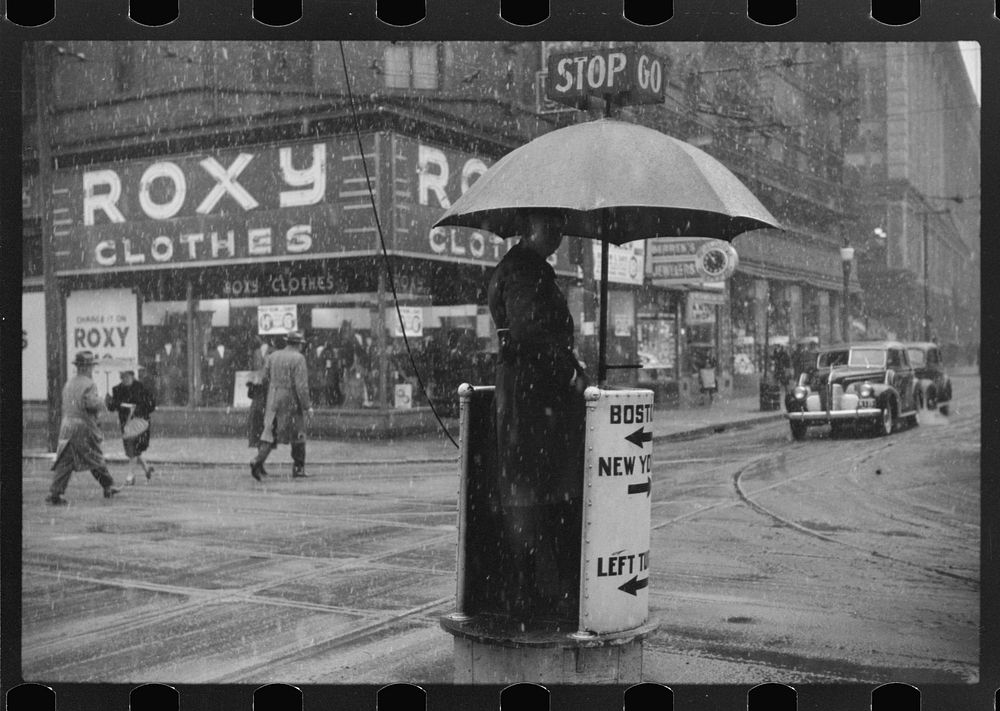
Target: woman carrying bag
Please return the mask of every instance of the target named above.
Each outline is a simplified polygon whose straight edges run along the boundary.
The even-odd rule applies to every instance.
[[[154,468],[143,461],[141,454],[148,449],[150,441],[150,417],[156,406],[154,397],[146,387],[135,378],[135,372],[131,370],[121,371],[121,383],[113,388],[111,394],[106,396],[106,406],[111,412],[117,410],[122,433],[124,450],[133,468],[125,479],[127,485],[133,485],[135,481],[134,469],[136,464],[140,465],[148,482],[154,472]]]

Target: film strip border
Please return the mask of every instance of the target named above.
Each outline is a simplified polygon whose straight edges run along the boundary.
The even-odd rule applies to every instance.
[[[287,27],[303,20],[309,22],[319,19],[313,11],[320,9],[317,2],[304,11],[303,0],[245,0],[245,10],[249,10],[252,20],[264,26],[279,28]],[[630,23],[642,27],[654,27],[669,23],[679,15],[690,14],[698,9],[685,7],[685,3],[666,0],[655,3],[644,0],[621,0],[621,17]],[[877,23],[891,27],[905,26],[918,21],[923,17],[922,9],[941,11],[947,3],[922,3],[918,0],[870,0],[868,17]],[[377,0],[373,15],[386,26],[400,28],[410,27],[434,17],[428,14],[427,0]],[[795,0],[745,0],[745,13],[748,20],[766,27],[779,26],[794,22],[806,8]],[[135,24],[147,28],[164,27],[182,18],[179,0],[129,0],[127,17]],[[56,0],[8,0],[5,18],[11,23],[27,28],[39,27],[61,17]],[[549,0],[498,0],[499,18],[515,27],[533,27],[553,18]],[[725,7],[724,12],[733,13],[736,7]],[[347,3],[329,3],[347,9]],[[1000,17],[999,7],[993,11],[994,17]],[[322,13],[326,18],[330,17],[327,7]],[[185,5],[184,16],[191,10]],[[949,14],[958,9],[953,6]]]
[[[519,683],[504,687],[465,688],[445,694],[441,690],[400,683],[378,689],[347,687],[327,692],[284,684],[272,684],[259,687],[231,687],[220,700],[216,692],[183,689],[161,684],[145,684],[130,690],[120,689],[92,699],[101,705],[80,706],[78,701],[72,708],[128,708],[132,711],[172,711],[180,709],[223,708],[251,708],[255,711],[294,711],[298,709],[372,709],[376,711],[423,711],[446,708],[543,710],[550,709],[622,709],[626,711],[666,711],[709,708],[754,711],[793,711],[811,709],[845,710],[867,708],[871,711],[920,711],[924,709],[973,708],[955,705],[955,697],[946,691],[925,692],[904,683],[888,683],[872,689],[864,707],[857,704],[858,699],[843,687],[810,687],[800,690],[784,684],[766,683],[747,689],[731,688],[722,693],[712,693],[712,705],[705,705],[706,694],[697,687],[675,690],[659,684],[645,683],[622,689],[612,687],[603,689],[562,687],[551,690],[539,684]],[[69,707],[57,704],[58,696],[54,689],[36,684],[25,684],[8,691],[5,707],[10,711],[51,711]],[[993,699],[994,709],[1000,698],[999,690]]]
[[[939,30],[951,37],[981,38],[986,31],[995,34],[1000,9],[992,2],[950,3],[913,0],[870,0],[823,4],[798,3],[794,0],[731,2],[707,11],[701,2],[608,2],[603,9],[575,13],[571,3],[495,3],[492,8],[466,9],[452,5],[451,14],[441,14],[439,3],[365,2],[310,3],[251,0],[189,3],[180,8],[178,0],[162,2],[128,3],[9,0],[0,24],[0,39],[32,39],[32,27],[43,37],[59,31],[78,36],[114,34],[157,28],[176,34],[194,32],[227,36],[232,32],[287,28],[289,39],[314,32],[392,32],[410,27],[418,33],[432,33],[444,27],[452,34],[473,18],[486,21],[473,32],[490,32],[505,23],[507,31],[552,31],[556,24],[570,19],[565,26],[575,33],[607,18],[614,33],[616,25],[640,33],[651,27],[668,34],[669,39],[712,39],[758,25],[750,39],[760,39],[772,25],[794,33],[798,22],[804,40],[827,22],[832,29],[856,29],[860,36],[885,40],[893,26],[903,32]],[[852,685],[791,687],[783,685],[690,687],[643,684],[626,689],[618,687],[551,688],[526,683],[506,687],[419,687],[403,683],[386,687],[297,687],[279,684],[263,686],[70,685],[12,684],[5,674],[5,707],[9,709],[127,708],[140,709],[254,708],[423,709],[451,708],[708,709],[837,709],[997,709],[998,691],[980,687],[931,686],[921,689],[896,682],[868,689]],[[107,32],[99,27],[109,21]]]

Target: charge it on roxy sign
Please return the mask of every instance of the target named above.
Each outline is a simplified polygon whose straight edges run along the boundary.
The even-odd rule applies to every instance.
[[[665,97],[665,62],[654,54],[633,47],[617,49],[588,50],[567,53],[551,54],[547,60],[546,96],[551,100],[579,108],[585,108],[589,96],[610,100],[615,105],[649,104],[662,103]]]

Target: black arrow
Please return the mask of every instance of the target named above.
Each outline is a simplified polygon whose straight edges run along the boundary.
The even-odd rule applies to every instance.
[[[648,498],[651,491],[651,477],[647,477],[647,482],[638,484],[632,484],[628,485],[628,495],[646,492]]]
[[[640,448],[643,448],[643,443],[652,441],[652,432],[645,432],[643,427],[642,427],[624,438]]]
[[[647,587],[648,583],[648,576],[640,580],[636,575],[633,578],[617,588],[636,597],[637,590]]]

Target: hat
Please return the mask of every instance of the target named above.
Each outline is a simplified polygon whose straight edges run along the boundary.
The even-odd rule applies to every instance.
[[[291,331],[285,335],[286,343],[292,344],[297,343],[303,343],[305,339],[304,338],[304,334],[300,331]]]
[[[76,354],[73,364],[76,366],[93,366],[96,362],[96,356],[90,351],[81,351]]]
[[[130,374],[134,377],[136,373],[136,371],[132,369],[125,369],[120,371],[120,375],[125,376],[123,375]]]

